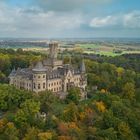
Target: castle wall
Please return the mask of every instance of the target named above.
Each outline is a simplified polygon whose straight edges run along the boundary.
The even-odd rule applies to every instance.
[[[26,79],[27,78],[23,78],[20,76],[17,76],[10,78],[10,85],[14,85],[16,87],[20,89],[25,89],[31,91],[32,91],[32,80]]]
[[[47,81],[47,88],[49,91],[56,92],[61,92],[62,90],[62,79],[51,79]]]

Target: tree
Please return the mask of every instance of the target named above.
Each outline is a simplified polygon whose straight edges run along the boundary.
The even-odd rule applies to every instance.
[[[125,70],[121,67],[119,67],[115,70],[117,71],[117,75],[120,77],[124,74]]]
[[[21,109],[19,109],[15,116],[15,123],[16,121],[17,125],[22,126],[27,123],[29,124],[33,124],[35,123],[36,115],[39,111],[40,109],[40,103],[35,101],[31,99],[26,100],[21,106]]]
[[[73,103],[72,103],[68,104],[68,106],[64,109],[63,116],[64,120],[67,121],[71,122],[72,121],[76,122],[77,120],[78,113],[78,109],[76,105]]]
[[[19,138],[19,132],[17,128],[15,126],[13,122],[7,122],[7,120],[0,120],[0,139],[3,140],[19,140],[18,136]]]
[[[52,132],[42,132],[38,134],[38,140],[53,140],[53,136]]]
[[[72,87],[74,88],[72,88],[68,91],[68,95],[66,96],[66,100],[68,103],[72,101],[73,102],[77,104],[80,100],[81,96],[80,97],[81,93],[79,88]]]
[[[106,130],[101,130],[99,129],[96,136],[97,138],[95,139],[100,139],[100,137],[104,139],[105,140],[118,140],[117,136],[117,132],[113,129],[115,128],[110,127],[112,128],[104,129]]]
[[[132,100],[134,99],[135,95],[135,85],[134,84],[129,82],[130,83],[126,83],[124,86],[123,90],[123,94],[124,98],[126,98]]]
[[[103,127],[106,128],[117,128],[118,124],[120,121],[120,119],[115,116],[114,115],[112,111],[110,110],[108,111],[106,111],[103,115]]]
[[[125,139],[130,140],[134,140],[134,136],[128,124],[124,122],[120,122],[122,123],[119,123],[118,128],[119,136],[120,140],[124,140]]]
[[[14,109],[19,107],[21,103],[22,103],[27,99],[31,98],[32,96],[30,92],[20,90],[15,88],[15,87],[5,84],[1,85],[3,84],[0,84],[0,109],[4,111],[10,110],[14,110]]]
[[[101,112],[105,112],[106,108],[104,103],[101,101],[100,102],[96,102],[97,109]]]
[[[40,131],[40,130],[34,127],[32,127],[28,129],[26,135],[25,133],[25,138],[24,136],[23,140],[38,140],[38,135]]]

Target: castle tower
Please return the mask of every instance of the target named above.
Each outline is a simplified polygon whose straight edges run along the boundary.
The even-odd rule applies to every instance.
[[[84,60],[82,60],[81,67],[80,66],[81,78],[81,87],[85,90],[87,83],[86,69],[85,65]]]
[[[33,73],[33,84],[32,88],[34,89],[31,89],[35,92],[37,92],[37,93],[41,91],[45,91],[46,89],[46,83],[47,85],[46,80],[46,70],[43,66],[42,62],[38,62],[34,68],[32,69]]]
[[[48,59],[43,61],[43,65],[48,69],[52,70],[53,69],[57,69],[58,67],[62,67],[63,63],[62,60],[58,60],[57,58],[58,50],[58,43],[54,42],[52,43],[50,43],[49,46],[49,54]]]
[[[50,43],[49,46],[49,58],[52,59],[57,59],[58,49],[58,43],[54,42],[52,43]]]

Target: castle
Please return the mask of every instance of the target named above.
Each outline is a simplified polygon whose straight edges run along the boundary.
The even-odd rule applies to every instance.
[[[79,69],[75,69],[72,65],[68,64],[63,64],[63,61],[57,59],[58,49],[58,43],[50,43],[49,46],[49,54],[48,58],[42,61],[40,61],[32,68],[24,68],[22,69],[18,68],[17,70],[13,69],[9,76],[9,84],[14,86],[20,89],[24,89],[38,93],[39,92],[47,90],[54,92],[52,93],[61,94],[59,95],[66,93],[72,86],[77,87],[79,87],[84,94],[86,86],[87,85],[86,72],[84,61],[81,62],[81,65]]]

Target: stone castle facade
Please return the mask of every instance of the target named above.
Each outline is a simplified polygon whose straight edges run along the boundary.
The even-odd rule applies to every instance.
[[[72,65],[68,64],[63,64],[63,61],[57,59],[58,49],[58,44],[56,43],[50,43],[49,46],[49,55],[47,59],[39,62],[32,68],[25,68],[21,69],[19,68],[16,70],[12,70],[12,71],[9,76],[10,81],[9,82],[10,85],[14,85],[16,87],[20,89],[24,89],[38,93],[39,92],[47,90],[54,92],[52,93],[61,94],[66,93],[69,89],[69,88],[73,86],[75,87],[79,87],[82,92],[84,93],[85,91],[86,85],[87,87],[86,71],[84,62],[82,61],[81,65],[79,69],[75,69]]]

